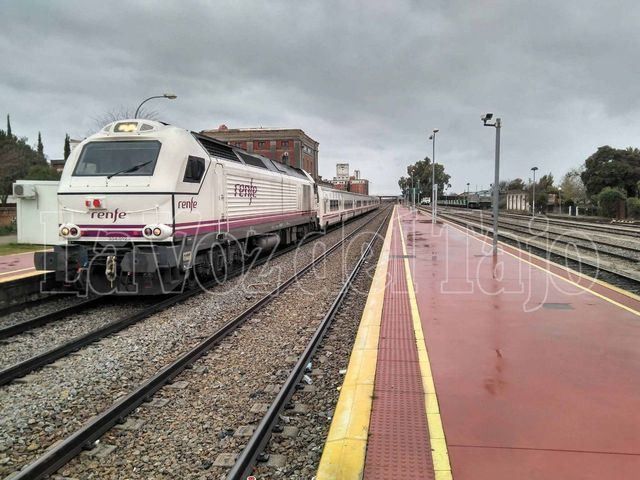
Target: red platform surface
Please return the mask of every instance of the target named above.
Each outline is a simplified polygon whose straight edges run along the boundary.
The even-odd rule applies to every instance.
[[[27,252],[23,253],[8,255],[4,255],[0,256],[0,282],[5,279],[19,275],[35,272],[34,261],[34,252]]]
[[[505,252],[509,252],[541,265],[546,264],[508,247],[499,254],[496,266],[489,245],[448,224],[432,225],[430,217],[399,209],[407,245],[416,294],[442,418],[453,476],[455,480],[640,479],[640,301],[596,284],[588,291],[559,277],[568,275],[563,269],[552,267],[555,276]],[[389,383],[382,358],[404,362],[407,378],[415,378],[409,344],[381,339],[379,369],[376,375],[376,392],[379,380]],[[367,464],[373,459],[377,411],[396,398],[381,387],[373,403],[371,444],[367,456]],[[399,330],[408,335],[405,328],[385,326],[383,321],[383,332]],[[404,409],[410,405],[412,391],[405,392]],[[386,353],[385,345],[409,353]],[[411,406],[423,414],[425,405]]]

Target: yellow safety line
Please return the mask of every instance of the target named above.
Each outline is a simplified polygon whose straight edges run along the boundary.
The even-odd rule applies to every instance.
[[[316,480],[344,480],[361,479],[363,475],[373,397],[379,338],[393,227],[393,217],[396,213],[396,206],[388,226],[383,245],[353,348],[351,353],[348,367],[316,476]]]
[[[431,446],[434,471],[436,480],[453,480],[444,430],[441,418],[437,396],[421,321],[414,288],[400,216],[398,214],[398,223],[404,258],[404,266],[413,324],[425,397],[425,407]]]
[[[28,267],[24,268],[3,272],[0,272],[0,276],[5,275],[10,275],[14,274],[18,272],[21,272],[29,270],[33,270],[36,268],[34,267]]]
[[[45,271],[36,270],[32,270],[32,271],[10,277],[0,278],[0,284],[15,280],[16,280],[33,276],[41,275],[45,273]]]
[[[595,296],[621,308],[637,316],[640,316],[640,312],[621,303],[580,284],[566,278],[548,269],[529,261],[502,248],[502,252],[507,254],[542,271],[561,279],[570,284],[590,293]],[[469,235],[469,232],[463,230],[455,224],[447,220],[443,219],[442,220],[457,230],[468,235],[472,238],[485,244],[490,245],[490,243],[476,236],[475,231],[473,235]],[[585,276],[579,272],[556,265],[552,265],[565,269],[570,273],[574,273],[587,279],[595,281],[612,290],[617,290],[612,286],[591,277]],[[519,250],[517,248],[500,241],[498,244]],[[535,256],[545,261],[551,267],[550,263],[545,259],[521,250],[528,255]],[[630,298],[636,299],[634,294],[629,294]]]

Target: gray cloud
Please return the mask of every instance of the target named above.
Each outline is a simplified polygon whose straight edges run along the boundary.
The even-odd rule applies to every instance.
[[[347,161],[370,179],[375,193],[397,193],[397,179],[409,164],[431,153],[427,131],[440,127],[436,156],[453,176],[453,190],[461,191],[467,182],[486,187],[492,181],[493,131],[482,127],[479,115],[490,110],[504,119],[502,178],[527,177],[533,164],[558,177],[581,162],[600,145],[636,146],[640,99],[636,59],[640,38],[636,23],[640,8],[634,1],[580,2],[457,1],[439,2],[379,1],[240,2],[234,1],[170,2],[0,1],[0,56],[4,63],[0,79],[0,113],[11,113],[13,130],[34,142],[40,129],[48,156],[61,157],[64,133],[84,137],[100,114],[121,106],[133,109],[142,97],[171,90],[180,96],[175,102],[159,101],[150,105],[165,121],[196,130],[220,125],[300,127],[320,142],[320,173],[332,177],[335,163]]]

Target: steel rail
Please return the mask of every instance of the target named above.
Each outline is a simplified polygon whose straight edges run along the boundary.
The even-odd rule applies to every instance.
[[[79,429],[65,439],[56,443],[35,460],[13,475],[11,480],[30,480],[41,479],[55,472],[80,453],[83,449],[92,448],[97,440],[113,426],[117,423],[123,422],[127,415],[145,401],[150,401],[153,395],[166,384],[170,382],[186,368],[197,360],[228,335],[234,331],[256,312],[276,298],[299,278],[319,264],[368,224],[364,223],[278,286],[236,317],[226,323],[215,332],[196,346],[162,369],[123,398],[89,420]],[[375,219],[382,211],[375,214]]]
[[[587,245],[576,243],[576,241],[590,243],[604,246],[610,248],[615,248],[640,255],[640,249],[618,245],[601,240],[580,237],[573,235],[568,235],[543,229],[538,226],[531,226],[500,220],[499,224],[503,226],[509,231],[527,234],[532,237],[549,241],[554,243],[568,245],[572,246],[600,254],[600,253],[625,260],[636,260],[631,258],[630,259],[628,254],[613,252],[606,249],[600,249]],[[477,218],[473,215],[467,213],[457,212],[453,213],[449,212],[445,214],[452,218],[466,219],[463,221],[480,222],[478,224],[484,228],[484,217]],[[534,232],[539,232],[546,233],[546,235],[538,235]],[[566,238],[571,240],[563,240],[562,237]],[[553,235],[559,237],[554,239]]]
[[[571,220],[544,215],[533,217],[530,214],[502,213],[499,215],[504,218],[509,218],[527,220],[533,219],[536,222],[547,222],[556,226],[570,226],[600,233],[614,233],[620,236],[625,236],[636,237],[640,236],[640,224],[633,224],[634,226],[611,223],[590,222],[580,221],[579,219]],[[492,214],[482,210],[472,210],[479,213],[481,217],[485,215],[490,216]],[[467,211],[470,210],[463,207],[459,210]],[[446,208],[455,209],[454,205]],[[471,215],[471,211],[467,212]]]
[[[0,386],[10,382],[59,359],[111,334],[115,333],[175,304],[182,302],[200,293],[200,289],[195,288],[169,297],[138,312],[124,317],[53,348],[15,364],[0,370]],[[252,262],[247,266],[235,270],[225,276],[225,282],[236,277],[275,258],[279,257],[297,248],[301,245],[312,242],[320,233],[308,237],[299,244],[295,244],[278,251],[274,254],[267,255]],[[202,285],[206,289],[217,285],[217,280],[212,280]],[[353,220],[361,219],[365,217],[354,217]],[[85,305],[90,302],[84,302],[78,305]],[[100,299],[105,297],[95,297]]]
[[[516,218],[509,216],[507,220],[503,219],[500,220],[500,225],[516,227],[511,229],[525,233],[530,232],[541,232],[553,235],[564,236],[575,239],[599,244],[608,247],[635,253],[640,255],[640,248],[630,247],[609,242],[605,240],[579,237],[574,235],[567,235],[561,232],[555,232],[541,227],[535,223],[544,223],[540,220],[530,223],[531,218],[529,216],[529,225],[517,222],[527,221],[527,217]],[[597,235],[601,235],[612,234],[612,232],[607,232],[604,230],[597,231],[593,229],[585,229],[574,223],[575,231],[584,230],[583,234],[588,235],[590,231]],[[461,212],[455,212],[455,214],[450,214],[471,219],[485,223],[483,214],[477,219],[475,215]],[[562,225],[554,222],[550,222],[545,225],[554,228],[567,229]],[[605,252],[623,259],[628,259],[628,256],[612,252]],[[568,226],[572,224],[564,222]]]
[[[34,328],[42,326],[51,322],[59,320],[69,315],[77,313],[85,309],[95,305],[106,297],[93,297],[68,307],[38,316],[34,318],[11,325],[0,329],[0,339],[4,339],[25,332]]]
[[[574,243],[577,241],[601,245],[608,248],[615,248],[640,255],[640,249],[619,245],[596,239],[579,237],[575,235],[567,235],[563,233],[549,231],[537,226],[531,226],[500,220],[500,225],[505,227],[511,231],[527,234],[528,233],[535,238],[545,239],[557,243],[570,245],[599,253],[603,253],[620,259],[629,260],[628,254],[609,251],[605,249],[599,249],[586,245]],[[465,215],[458,215],[462,217],[483,223],[483,218],[478,219]],[[547,235],[537,235],[537,232],[543,233]],[[563,237],[572,240],[562,240],[561,237]],[[556,236],[561,238],[554,238]]]
[[[513,234],[503,232],[498,235],[506,240],[518,242],[518,244],[522,244],[530,248],[545,252],[550,255],[556,255],[560,257],[568,259],[582,265],[585,265],[598,271],[602,271],[620,278],[627,282],[638,284],[640,281],[636,278],[619,271],[611,269],[599,264],[593,263],[579,257],[575,257],[555,252],[541,246],[529,242],[523,237]],[[449,221],[474,230],[485,236],[489,236],[490,229],[479,224],[465,219],[462,219],[450,214],[442,214],[447,217]],[[545,259],[557,264],[559,262],[555,262],[549,258]],[[570,242],[563,242],[572,245]],[[512,245],[513,248],[517,248]]]
[[[272,403],[230,471],[227,476],[227,480],[243,480],[250,476],[258,458],[263,452],[271,437],[271,433],[276,426],[280,413],[285,407],[295,392],[297,386],[305,373],[307,365],[315,353],[337,313],[365,261],[371,252],[374,244],[378,238],[380,231],[389,217],[390,212],[376,231],[330,307],[322,320],[313,336],[302,353],[283,386]]]

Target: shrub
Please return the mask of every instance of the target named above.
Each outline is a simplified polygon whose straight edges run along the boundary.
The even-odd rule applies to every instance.
[[[618,187],[613,188],[605,186],[597,196],[600,215],[611,218],[616,217],[620,203],[625,201],[626,197],[626,192]]]
[[[632,197],[627,199],[626,206],[627,204],[627,216],[636,219],[640,219],[640,198]]]

